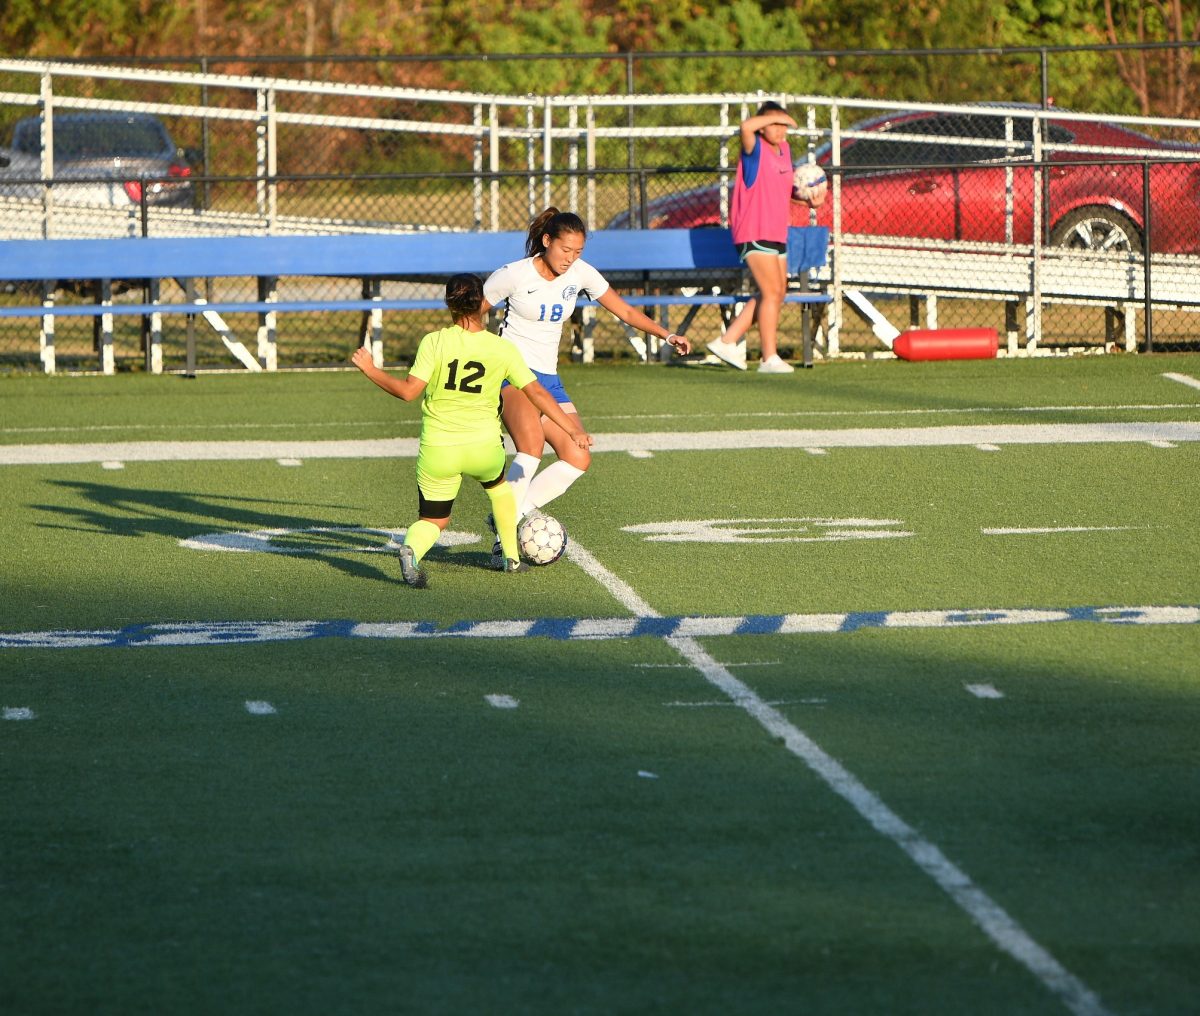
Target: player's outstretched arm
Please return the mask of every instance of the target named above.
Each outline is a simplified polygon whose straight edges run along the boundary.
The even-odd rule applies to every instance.
[[[421,397],[426,387],[426,381],[408,376],[402,379],[393,377],[374,365],[371,353],[366,347],[360,346],[355,351],[351,359],[352,363],[374,383],[386,392],[405,401],[413,401]]]
[[[521,390],[541,413],[569,434],[579,448],[584,449],[590,448],[594,440],[583,428],[577,414],[566,414],[555,400],[540,382],[535,380],[525,385]]]
[[[611,312],[621,321],[647,333],[658,337],[672,345],[681,354],[690,353],[690,341],[684,336],[670,332],[624,300],[614,289],[610,288],[596,301]]]
[[[747,119],[740,124],[740,135],[743,151],[748,155],[753,153],[755,146],[757,132],[773,124],[778,124],[793,128],[798,127],[795,119],[782,110],[771,110],[763,114],[758,114]]]

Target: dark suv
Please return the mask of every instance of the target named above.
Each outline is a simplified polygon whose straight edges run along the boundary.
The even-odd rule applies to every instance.
[[[155,116],[135,113],[104,112],[55,115],[52,121],[55,180],[77,181],[55,191],[71,203],[116,206],[139,204],[143,198],[143,177],[146,203],[159,206],[190,207],[194,202],[194,185],[190,178],[196,154],[176,147],[164,124]],[[10,149],[19,154],[39,158],[41,150],[42,117],[36,115],[16,122]]]

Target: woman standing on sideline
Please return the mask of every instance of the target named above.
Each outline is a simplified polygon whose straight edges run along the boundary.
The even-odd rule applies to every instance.
[[[730,210],[731,235],[740,257],[752,275],[757,291],[756,298],[748,303],[723,336],[707,344],[708,351],[738,369],[746,370],[746,352],[737,343],[756,318],[759,330],[762,360],[757,370],[766,373],[790,373],[795,369],[779,357],[777,349],[777,327],[787,288],[787,243],[793,187],[793,166],[786,132],[797,123],[777,101],[763,102],[756,114],[740,124],[741,151]]]
[[[516,346],[525,362],[562,410],[578,425],[578,413],[558,376],[558,354],[564,323],[572,317],[578,298],[590,297],[626,324],[662,339],[684,354],[690,351],[688,340],[667,330],[625,301],[595,268],[582,259],[587,229],[579,215],[548,207],[529,225],[525,258],[502,266],[485,281],[483,311],[508,301],[499,334]],[[590,451],[573,440],[571,433],[514,386],[503,387],[503,422],[517,449],[507,477],[517,498],[519,519],[564,493],[589,467]],[[546,442],[554,449],[558,460],[537,473]]]
[[[511,344],[484,329],[482,322],[483,282],[476,274],[458,274],[448,280],[444,297],[454,324],[423,336],[408,376],[398,380],[375,366],[368,348],[359,346],[351,360],[379,388],[407,402],[422,398],[422,423],[417,464],[419,520],[408,528],[399,555],[404,581],[411,586],[423,588],[427,581],[419,563],[447,526],[464,474],[482,483],[491,504],[502,553],[492,565],[505,572],[520,572],[528,567],[518,559],[516,502],[505,478],[505,455],[498,414],[501,384],[510,385],[561,429],[567,441],[585,453],[592,440],[579,425],[578,417],[568,417],[536,379]]]

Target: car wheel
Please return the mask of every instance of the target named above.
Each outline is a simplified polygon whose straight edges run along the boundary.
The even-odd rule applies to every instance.
[[[1075,250],[1141,254],[1143,250],[1142,236],[1133,221],[1121,212],[1105,207],[1089,207],[1075,210],[1067,215],[1055,225],[1051,233],[1051,244]]]

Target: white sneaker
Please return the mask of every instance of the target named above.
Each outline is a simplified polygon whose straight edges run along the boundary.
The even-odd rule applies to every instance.
[[[758,372],[763,373],[776,373],[781,374],[794,372],[794,367],[781,359],[776,353],[769,358],[761,362],[758,368]]]
[[[732,367],[743,371],[747,369],[745,345],[738,343],[726,343],[719,338],[707,343],[707,348],[709,352]]]

